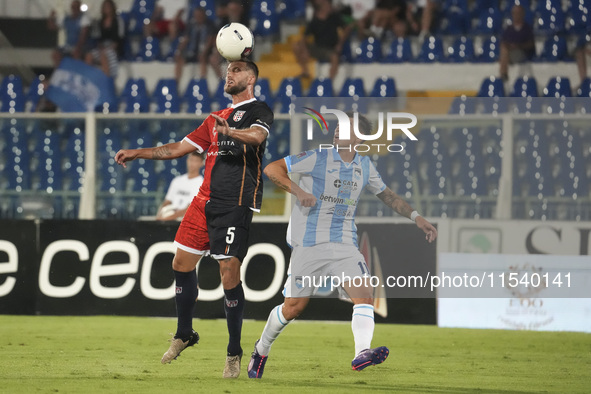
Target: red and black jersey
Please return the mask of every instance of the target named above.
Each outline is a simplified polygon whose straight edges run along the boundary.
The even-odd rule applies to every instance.
[[[247,206],[258,211],[261,205],[263,185],[262,174],[262,162],[265,149],[266,141],[257,146],[245,144],[228,136],[219,134],[215,129],[215,119],[210,116],[202,124],[184,139],[202,150],[207,150],[207,158],[205,168],[205,179],[200,189],[200,193],[205,197],[209,197],[219,205],[234,206]],[[229,127],[237,129],[244,129],[252,127],[262,127],[268,134],[274,118],[272,110],[263,102],[259,102],[254,98],[214,113],[228,120]]]

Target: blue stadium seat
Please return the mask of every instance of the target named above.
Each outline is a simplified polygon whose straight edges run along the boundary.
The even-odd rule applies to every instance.
[[[274,35],[279,33],[279,16],[276,7],[275,2],[270,0],[255,0],[251,6],[250,13],[250,20],[254,21],[253,34],[259,36],[267,36]]]
[[[374,84],[373,88],[369,97],[397,97],[397,90],[395,80],[391,77],[383,76],[378,78],[377,78]]]
[[[447,57],[450,62],[456,62],[456,63],[473,61],[475,56],[473,42],[471,38],[463,36],[457,38],[454,42],[451,47],[448,48],[448,57]]]
[[[174,62],[175,54],[176,51],[181,40],[181,37],[178,37],[173,40],[170,44],[166,53],[162,53],[161,58],[162,61],[167,62]]]
[[[306,6],[306,0],[284,0],[279,3],[279,14],[281,19],[284,20],[301,19],[305,18]]]
[[[570,97],[572,96],[570,80],[566,77],[552,77],[548,82],[547,86],[544,89],[544,97],[553,97],[557,98],[562,97]]]
[[[359,47],[355,50],[355,62],[360,63],[369,63],[378,62],[382,60],[381,40],[377,39],[373,37],[369,37],[361,42]]]
[[[476,99],[465,96],[460,96],[453,99],[452,103],[448,112],[450,114],[458,114],[462,115],[467,114],[474,114],[476,111]]]
[[[478,54],[476,60],[479,62],[490,63],[495,62],[498,60],[500,52],[500,44],[499,39],[494,36],[492,36],[486,39],[485,39],[482,45],[482,53]]]
[[[476,23],[473,30],[472,29],[473,33],[489,35],[495,35],[500,33],[502,28],[503,18],[502,12],[497,8],[492,7],[487,9],[481,10]]]
[[[564,31],[566,27],[566,19],[562,7],[561,0],[545,0],[543,1],[538,1],[537,18],[535,27],[538,32],[555,34]]]
[[[583,34],[591,28],[591,16],[589,12],[589,8],[591,5],[588,0],[571,0],[569,2],[567,28],[568,33]]]
[[[61,137],[49,129],[42,133],[39,129],[39,135],[38,137],[41,141],[41,145],[34,153],[38,155],[39,164],[38,168],[34,171],[39,177],[39,184],[33,185],[33,189],[40,190],[50,193],[61,190],[62,186],[61,152],[60,147]]]
[[[189,10],[186,15],[192,15],[195,8],[199,7],[205,9],[205,13],[208,18],[215,21],[216,17],[216,7],[215,0],[189,0]]]
[[[84,160],[85,156],[84,152],[85,142],[85,135],[82,124],[78,122],[75,122],[67,126],[66,134],[69,135],[63,154],[63,165],[62,169],[64,186],[65,190],[80,191],[82,187],[82,176],[84,172]]]
[[[455,3],[447,1],[448,5],[444,8],[443,15],[439,32],[440,34],[449,35],[463,35],[469,32],[471,20],[467,5],[465,1],[455,2],[458,4],[448,4],[450,3]]]
[[[534,77],[525,76],[523,77],[518,77],[515,81],[513,91],[511,94],[511,97],[538,97],[538,93],[537,82]]]
[[[183,99],[187,106],[187,113],[194,113],[198,115],[211,112],[211,100],[206,79],[192,79],[189,83],[185,92]]]
[[[259,77],[254,87],[254,95],[257,99],[257,100],[266,102],[269,107],[272,108],[274,107],[274,98],[270,86],[270,81],[266,78]]]
[[[333,97],[333,92],[332,81],[327,78],[315,78],[312,82],[309,89],[307,97]]]
[[[217,104],[219,110],[229,107],[232,103],[232,99],[230,95],[226,94],[224,91],[225,80],[221,79],[219,83],[214,95],[214,100]]]
[[[21,77],[16,75],[9,75],[4,77],[0,86],[0,112],[7,112],[11,113],[18,112],[23,112],[25,108],[25,98],[23,90],[23,86]]]
[[[281,82],[277,92],[277,98],[279,102],[280,106],[279,113],[289,113],[291,102],[291,97],[302,97],[302,91],[301,80],[298,78],[284,78]]]
[[[441,38],[432,36],[426,38],[422,44],[420,52],[416,60],[419,62],[427,63],[436,62],[442,62],[446,61],[443,49],[443,44]]]
[[[120,95],[120,102],[124,104],[126,113],[140,113],[149,112],[149,98],[146,87],[145,80],[142,78],[129,78],[126,83]]]
[[[581,83],[578,89],[577,88],[577,92],[576,96],[579,97],[583,97],[587,98],[591,97],[591,78],[587,77],[581,82]]]
[[[484,79],[482,83],[477,96],[480,97],[505,97],[504,87],[502,79],[492,76],[491,77]]]
[[[339,96],[342,97],[365,97],[365,91],[363,81],[361,78],[347,78],[343,84]]]
[[[542,52],[537,60],[540,61],[550,62],[563,61],[568,60],[567,40],[564,36],[554,35],[545,40]]]
[[[409,62],[413,60],[413,54],[410,40],[407,38],[398,38],[393,40],[389,46],[385,55],[382,59],[382,62],[387,63],[394,63]]]
[[[176,80],[172,78],[163,78],[158,81],[156,86],[152,95],[152,99],[156,106],[156,113],[165,113],[167,114],[180,112],[180,100]]]
[[[41,98],[45,93],[45,87],[43,82],[45,82],[45,75],[41,74],[36,76],[30,85],[27,93],[25,97],[25,102],[29,104],[29,109],[31,112],[35,112],[38,104]]]
[[[149,36],[144,38],[141,42],[138,54],[136,56],[136,60],[139,61],[145,62],[159,60],[161,56],[160,51],[160,40],[156,37]]]
[[[134,0],[130,9],[128,18],[127,31],[128,35],[139,35],[143,34],[143,26],[149,22],[155,7],[156,0]]]

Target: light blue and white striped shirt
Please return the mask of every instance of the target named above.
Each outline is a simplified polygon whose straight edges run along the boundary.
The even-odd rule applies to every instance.
[[[299,185],[303,190],[314,195],[317,200],[316,205],[312,207],[302,207],[297,201],[291,215],[287,233],[287,241],[292,247],[299,246],[308,247],[327,242],[350,244],[357,246],[357,234],[354,220],[357,206],[362,191],[366,186],[370,192],[377,194],[385,190],[386,186],[369,157],[356,154],[352,162],[348,164],[342,160],[336,149],[317,149],[289,156],[284,159],[289,173],[301,174]]]

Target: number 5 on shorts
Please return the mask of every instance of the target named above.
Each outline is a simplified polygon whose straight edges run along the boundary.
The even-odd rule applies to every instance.
[[[226,244],[232,244],[234,240],[234,233],[235,227],[228,227],[226,239]]]

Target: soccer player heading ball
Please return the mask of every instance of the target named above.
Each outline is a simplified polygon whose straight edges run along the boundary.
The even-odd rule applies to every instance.
[[[338,148],[307,151],[271,163],[265,169],[265,173],[275,184],[298,198],[289,222],[287,242],[293,247],[284,293],[286,300],[271,311],[260,339],[256,341],[248,368],[249,378],[261,378],[272,345],[286,326],[302,313],[316,289],[296,283],[296,278],[305,276],[319,278],[331,276],[352,278],[367,275],[369,271],[363,256],[358,250],[356,228],[354,222],[356,207],[362,189],[366,188],[399,214],[415,221],[417,227],[425,233],[427,242],[433,242],[437,236],[437,230],[414,210],[400,197],[385,185],[369,157],[358,155],[352,147],[362,141],[352,134],[349,140],[340,139],[338,126],[334,135],[333,146]],[[388,357],[389,351],[386,346],[371,348],[374,326],[373,288],[365,282],[367,287],[355,287],[350,281],[341,286],[353,302],[352,327],[355,346],[355,355],[351,365],[354,370],[361,370],[369,366],[381,363]],[[341,203],[339,188],[346,182],[351,185],[354,181],[357,186],[351,188],[346,204]],[[366,135],[371,132],[371,124],[367,119],[359,115],[359,130]],[[290,180],[287,173],[296,173],[302,175],[298,186]]]
[[[212,113],[204,122],[181,141],[150,148],[121,150],[115,156],[116,162],[122,165],[137,158],[162,160],[178,158],[196,150],[200,152],[207,151],[204,180],[197,195],[193,200],[181,222],[175,238],[176,252],[172,263],[176,287],[177,330],[166,353],[162,357],[161,363],[168,363],[177,358],[184,349],[197,343],[200,336],[192,329],[192,317],[198,293],[198,283],[196,275],[196,265],[204,254],[209,253],[218,261],[224,294],[224,309],[226,314],[229,336],[223,378],[235,378],[239,377],[242,352],[240,344],[243,313],[245,300],[240,274],[240,267],[248,248],[248,234],[253,212],[260,210],[263,190],[261,165],[267,139],[274,117],[270,108],[265,103],[255,100],[253,89],[258,77],[258,68],[254,62],[245,59],[228,63],[224,91],[232,96],[232,106]]]

